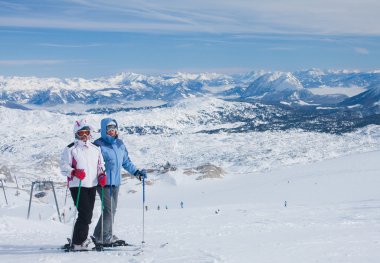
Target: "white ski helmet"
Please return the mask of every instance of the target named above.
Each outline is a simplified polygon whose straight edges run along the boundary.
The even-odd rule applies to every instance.
[[[77,132],[80,130],[89,130],[91,134],[92,128],[87,122],[86,119],[82,119],[80,120],[75,121],[74,126],[74,130],[73,128],[74,134],[75,135],[77,135]]]

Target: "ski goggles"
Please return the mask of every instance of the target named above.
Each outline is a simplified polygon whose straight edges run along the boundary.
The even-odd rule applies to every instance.
[[[106,127],[107,133],[108,131],[117,130],[117,126],[115,125],[109,125]]]
[[[86,136],[90,135],[90,131],[88,130],[79,130],[78,132],[77,130],[77,135],[80,136]]]

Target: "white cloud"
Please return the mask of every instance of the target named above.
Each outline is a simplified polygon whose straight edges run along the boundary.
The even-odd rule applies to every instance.
[[[368,0],[344,0],[322,0],[316,1],[294,0],[281,1],[275,0],[237,0],[233,1],[219,0],[189,0],[180,1],[158,0],[154,1],[142,0],[58,0],[56,5],[48,4],[47,0],[42,0],[39,5],[27,3],[23,5],[11,6],[4,5],[4,10],[0,12],[0,26],[11,26],[78,29],[108,31],[169,32],[204,32],[227,33],[249,33],[340,34],[380,35],[380,17],[377,12],[380,8],[380,1]]]
[[[206,68],[198,67],[190,67],[170,68],[166,68],[161,67],[157,68],[126,68],[121,71],[126,72],[132,72],[136,73],[152,75],[169,74],[174,74],[179,72],[183,72],[197,74],[208,72],[208,73],[229,74],[243,73],[252,71],[252,67],[204,67]]]
[[[81,48],[98,47],[104,45],[99,43],[85,44],[81,45],[75,44],[65,44],[47,43],[40,43],[39,46],[49,47],[64,48]]]
[[[271,47],[267,48],[267,50],[278,51],[294,51],[297,49],[294,47],[278,46],[276,47]]]
[[[64,61],[60,60],[0,60],[0,65],[13,66],[17,66],[34,65],[51,65],[64,63]]]
[[[8,1],[0,1],[0,7],[8,10],[21,11],[27,11],[28,8],[25,5],[16,3],[12,3]]]
[[[366,55],[370,53],[368,49],[359,47],[356,47],[355,50],[355,52],[359,54],[363,54]]]

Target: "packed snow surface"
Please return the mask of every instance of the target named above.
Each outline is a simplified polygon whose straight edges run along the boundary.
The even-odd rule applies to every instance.
[[[198,181],[185,180],[184,184],[176,185],[166,181],[160,181],[146,188],[146,204],[149,210],[145,212],[145,248],[142,254],[134,256],[134,252],[127,251],[67,253],[53,250],[40,250],[40,248],[50,248],[59,247],[71,233],[72,222],[58,223],[52,202],[33,202],[31,219],[26,220],[28,194],[23,189],[19,196],[15,196],[16,189],[7,188],[9,206],[2,204],[0,220],[0,258],[2,262],[102,262],[106,261],[121,262],[302,262],[377,262],[379,255],[379,216],[380,197],[378,186],[380,182],[378,162],[380,151],[373,151],[305,165],[299,165],[260,173],[230,174],[223,179],[213,179]],[[139,244],[142,240],[142,214],[141,185],[135,180],[129,180],[122,187],[114,231],[129,242]],[[60,205],[64,204],[64,192],[62,188],[59,192]],[[126,193],[131,186],[135,186],[138,192],[134,194]],[[94,218],[99,217],[99,200],[97,200]],[[166,176],[179,177],[184,175],[174,172]],[[184,201],[184,208],[180,207],[180,201]],[[161,209],[157,210],[159,204]]]
[[[144,126],[163,126],[163,133],[139,135],[121,132],[121,137],[129,150],[131,159],[138,167],[151,169],[145,187],[146,207],[143,223],[142,185],[137,179],[124,177],[120,191],[118,208],[113,232],[120,238],[139,246],[145,241],[143,252],[138,255],[127,248],[116,251],[67,253],[53,249],[66,244],[66,238],[71,236],[75,208],[70,195],[66,195],[65,178],[60,175],[58,165],[59,156],[64,147],[73,140],[72,125],[74,120],[85,117],[96,131],[104,115],[87,114],[74,116],[40,110],[24,111],[0,107],[0,156],[2,177],[8,205],[4,194],[0,192],[0,262],[244,262],[277,263],[312,262],[377,262],[380,256],[379,219],[380,195],[379,187],[380,127],[373,125],[342,135],[307,132],[296,130],[259,132],[206,134],[199,131],[230,124],[214,122],[204,114],[220,107],[234,107],[220,100],[197,100],[189,99],[172,107],[116,113],[111,115],[119,121],[121,127]],[[27,219],[31,182],[37,180],[50,180],[54,181],[62,222],[58,218],[52,190],[34,189],[29,219]],[[100,213],[100,201],[97,197],[90,233],[92,233]],[[207,167],[219,175],[214,177],[203,170]],[[46,192],[45,197],[35,198],[34,193]],[[100,133],[94,133],[95,140]]]

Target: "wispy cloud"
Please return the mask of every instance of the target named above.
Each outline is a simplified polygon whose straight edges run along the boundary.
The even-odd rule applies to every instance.
[[[368,55],[370,53],[368,49],[359,47],[356,47],[355,50],[355,52],[359,54]]]
[[[280,46],[276,46],[278,47],[271,47],[267,48],[267,50],[274,51],[294,51],[297,49],[293,47]]]
[[[27,11],[28,9],[29,8],[25,5],[17,3],[15,3],[8,1],[0,1],[0,6],[2,9],[11,10],[12,10],[16,12],[21,11]]]
[[[104,44],[97,43],[85,44],[66,44],[48,43],[41,43],[37,45],[40,46],[47,47],[64,48],[87,48],[103,46]]]
[[[0,60],[0,65],[11,66],[16,66],[35,65],[50,65],[61,64],[65,62],[66,61],[60,60]]]
[[[172,74],[180,72],[192,73],[197,74],[207,72],[211,73],[228,74],[235,74],[244,73],[252,71],[252,67],[207,67],[203,68],[197,67],[186,67],[171,69],[173,68],[165,68],[159,67],[161,68],[132,68],[124,69],[124,72],[132,72],[136,73],[152,75],[167,74]]]
[[[145,0],[64,0],[58,1],[54,4],[46,0],[42,0],[38,3],[26,1],[22,4],[13,4],[8,1],[0,1],[0,6],[4,7],[0,11],[0,26],[6,26],[52,28],[107,31],[127,31],[156,33],[161,32],[187,32],[240,33],[324,34],[329,35],[339,34],[380,35],[380,17],[377,12],[380,8],[380,2],[371,0],[347,0],[342,4],[342,0],[323,0],[315,1],[293,0],[284,1],[272,0],[237,0],[233,1],[219,0],[168,1],[164,0],[149,1]]]

